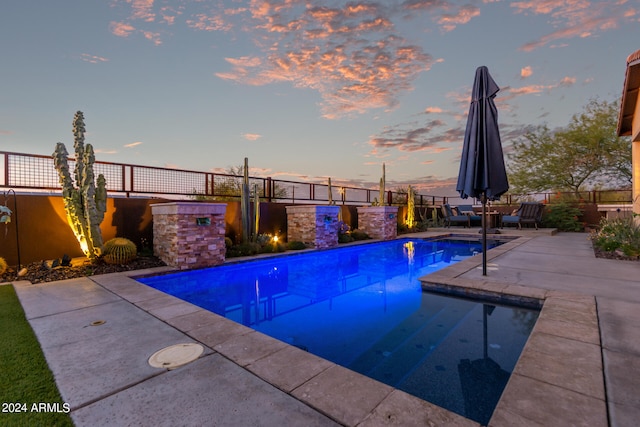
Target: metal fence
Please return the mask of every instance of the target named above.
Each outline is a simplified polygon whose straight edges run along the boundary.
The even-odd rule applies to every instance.
[[[236,200],[241,196],[243,177],[234,175],[117,163],[96,161],[94,165],[95,175],[104,174],[108,193],[121,193],[127,197],[139,195],[217,200],[221,201]],[[11,188],[17,190],[42,192],[60,191],[59,178],[51,156],[0,151],[0,187]],[[298,202],[313,203],[327,203],[329,199],[329,188],[327,184],[281,180],[258,177],[249,177],[249,184],[252,195],[256,190],[259,197],[267,201],[294,203]],[[379,196],[379,190],[345,186],[331,186],[331,199],[337,204],[372,204]],[[417,193],[415,202],[417,206],[426,206],[439,205],[447,201],[447,197],[421,195]],[[399,192],[386,191],[384,204],[406,204],[408,194]],[[75,166],[75,160],[70,158],[68,164],[71,172]]]
[[[138,195],[178,198],[207,199],[222,201],[235,200],[240,198],[243,176],[196,171],[96,161],[94,165],[94,173],[104,175],[109,193],[121,193],[128,197]],[[59,179],[51,156],[0,151],[0,188],[30,191],[60,191]],[[258,196],[267,201],[293,203],[326,203],[330,200],[328,184],[280,180],[258,177],[250,177],[249,184],[252,195],[257,188]],[[600,204],[627,204],[632,202],[632,189],[586,191],[578,193],[536,193],[523,195],[507,194],[494,205],[505,204],[513,205],[525,201],[535,200],[547,203],[563,200]],[[346,186],[331,186],[331,199],[338,204],[366,205],[378,200],[380,190]],[[471,200],[461,200],[458,195],[446,196],[433,196],[416,194],[415,206],[438,206],[444,203],[455,205],[459,203],[469,204]],[[407,205],[407,193],[387,190],[383,204]],[[73,170],[76,161],[69,158],[69,170]]]

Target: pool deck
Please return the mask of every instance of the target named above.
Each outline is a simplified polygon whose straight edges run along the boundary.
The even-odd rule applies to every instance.
[[[28,319],[37,336],[65,403],[69,403],[75,426],[123,425],[310,426],[446,425],[473,426],[477,423],[438,407],[134,281],[129,276],[171,270],[161,269],[111,274],[35,285],[19,281],[14,284]],[[488,276],[482,276],[480,255],[422,278],[424,287],[465,295],[482,295],[501,300],[544,301],[543,309],[489,424],[493,426],[566,426],[635,426],[640,415],[640,262],[595,259],[587,234],[524,230],[521,237],[488,252]],[[176,343],[201,343],[206,349],[199,359],[173,370],[150,367],[147,360],[154,352]],[[421,233],[418,237],[477,231],[454,228]]]

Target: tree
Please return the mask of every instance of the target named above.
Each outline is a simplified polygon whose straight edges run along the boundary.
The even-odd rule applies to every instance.
[[[229,166],[223,175],[221,174],[216,175],[214,187],[215,196],[207,196],[196,192],[195,189],[191,196],[193,199],[201,201],[214,201],[218,202],[237,201],[241,199],[244,171],[244,165],[237,166]],[[287,189],[283,187],[276,182],[272,183],[272,197],[275,199],[283,199],[287,198]],[[261,201],[266,201],[263,197]]]
[[[552,191],[572,191],[577,195],[582,190],[595,188],[604,184],[608,186],[628,186],[631,181],[631,143],[629,138],[617,136],[618,103],[592,99],[585,107],[583,112],[573,116],[570,123],[566,127],[552,131],[545,125],[537,127],[513,143],[512,151],[508,156],[509,179],[513,193],[522,193]]]

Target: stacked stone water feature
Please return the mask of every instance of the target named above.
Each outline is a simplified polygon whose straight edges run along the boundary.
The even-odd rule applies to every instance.
[[[226,204],[218,203],[172,202],[152,205],[154,243],[153,241],[154,253],[168,265],[182,269],[188,269],[208,267],[225,263],[225,220]]]
[[[385,186],[386,184],[386,175],[385,166],[383,163],[382,174],[380,181],[379,199],[375,202],[373,206],[365,206],[357,208],[358,216],[358,229],[364,232],[374,239],[389,240],[397,237],[397,220],[398,206],[385,206],[386,192]]]
[[[307,247],[321,249],[334,247],[338,245],[338,213],[340,208],[338,206],[312,205],[302,205],[298,206],[286,206],[287,218],[287,227],[288,241],[299,241],[304,242]]]
[[[370,237],[374,239],[389,240],[397,237],[397,218],[398,206],[364,206],[357,208],[358,216],[358,229],[365,232]]]

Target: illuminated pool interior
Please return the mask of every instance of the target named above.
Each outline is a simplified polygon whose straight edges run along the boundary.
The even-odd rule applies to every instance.
[[[230,263],[212,268],[137,279],[141,282],[355,371],[484,424],[488,422],[538,316],[538,310],[454,297],[423,291],[418,278],[479,253],[482,249],[479,240],[455,239],[404,239],[273,257],[256,261]],[[501,244],[492,238],[489,247]]]

